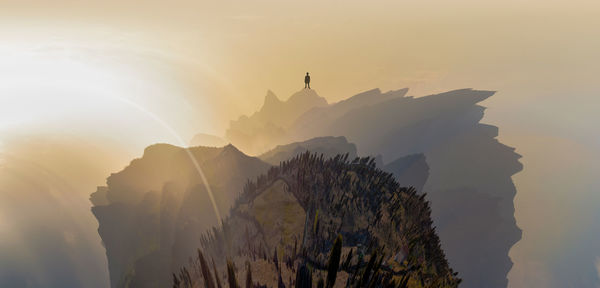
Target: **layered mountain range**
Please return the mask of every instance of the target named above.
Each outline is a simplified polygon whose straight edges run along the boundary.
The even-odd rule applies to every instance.
[[[244,185],[264,172],[269,179],[269,169],[309,151],[328,159],[346,155],[351,159],[357,156],[371,156],[372,165],[389,173],[401,187],[414,187],[414,193],[427,193],[424,199],[430,202],[432,219],[450,266],[463,281],[460,287],[507,287],[506,275],[512,264],[508,255],[509,248],[520,238],[520,229],[515,225],[513,199],[516,192],[510,176],[522,169],[515,150],[496,141],[497,128],[480,123],[485,108],[476,104],[491,96],[493,92],[464,89],[419,98],[407,97],[407,89],[383,93],[377,89],[362,93],[340,102],[329,104],[313,90],[306,89],[296,93],[286,101],[279,100],[272,92],[268,92],[264,105],[258,112],[231,122],[225,138],[234,145],[220,147],[200,147],[182,148],[164,144],[147,147],[142,158],[134,160],[122,171],[109,176],[106,187],[101,187],[92,195],[93,211],[100,223],[99,232],[107,251],[112,287],[163,287],[171,284],[171,273],[177,271],[195,257],[201,235],[214,226],[219,227],[218,213],[226,218],[231,208],[239,209],[239,201]],[[307,213],[307,207],[296,194],[292,199]],[[299,233],[292,222],[279,224]],[[386,204],[373,201],[374,209],[384,209]],[[287,221],[284,213],[272,218],[277,221]],[[326,212],[335,215],[348,207],[340,204],[339,211]],[[363,225],[376,227],[377,223],[366,221]],[[313,193],[330,193],[321,188]],[[267,196],[264,205],[279,205],[269,202]],[[370,238],[380,232],[366,233]],[[394,243],[402,243],[400,235]],[[332,216],[331,221],[343,221]]]

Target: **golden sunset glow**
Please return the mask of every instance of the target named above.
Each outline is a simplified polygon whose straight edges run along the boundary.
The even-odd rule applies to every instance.
[[[518,192],[514,199],[516,223],[523,231],[523,239],[509,252],[514,265],[508,275],[510,288],[554,286],[553,275],[565,270],[566,263],[590,256],[580,250],[600,238],[597,226],[598,196],[588,191],[599,191],[595,159],[600,158],[600,1],[569,1],[429,1],[170,1],[8,1],[0,2],[0,169],[7,158],[27,161],[44,175],[51,174],[75,187],[72,194],[58,193],[51,196],[67,208],[72,200],[80,213],[89,213],[89,195],[110,175],[142,155],[145,147],[160,142],[186,147],[195,134],[204,133],[223,138],[230,122],[261,108],[269,89],[282,101],[303,88],[303,75],[310,71],[312,88],[331,104],[375,87],[385,91],[409,87],[408,95],[418,97],[464,87],[498,92],[480,104],[486,107],[483,123],[499,126],[499,140],[522,154],[523,171],[513,177]],[[95,245],[91,254],[105,257],[100,240],[96,239],[97,221],[88,214],[81,235],[69,230],[64,233],[72,244],[85,237]],[[0,241],[15,243],[23,236],[7,211],[0,210],[0,237]],[[29,146],[30,138],[78,152],[83,162],[71,163],[61,151]],[[0,202],[13,197],[13,192],[0,190]],[[591,262],[584,277],[596,272],[596,264]],[[102,262],[102,277],[107,278],[106,263]],[[572,223],[584,223],[593,228],[583,229]],[[43,154],[51,161],[35,160]],[[600,257],[598,250],[590,249],[594,257]]]

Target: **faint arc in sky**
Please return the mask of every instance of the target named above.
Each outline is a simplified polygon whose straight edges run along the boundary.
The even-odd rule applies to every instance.
[[[217,226],[219,226],[221,219],[221,215],[217,206],[214,196],[210,187],[208,181],[199,164],[196,159],[188,148],[186,143],[172,127],[155,114],[148,110],[142,106],[128,99],[120,97],[110,97],[127,104],[137,109],[147,115],[169,131],[172,135],[179,142],[182,147],[186,152],[202,180],[213,207],[213,209],[217,218]]]

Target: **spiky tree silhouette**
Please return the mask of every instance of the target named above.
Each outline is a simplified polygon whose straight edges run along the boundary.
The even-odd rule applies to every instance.
[[[208,288],[215,288],[215,287],[210,270],[210,269],[200,249],[198,249],[198,256],[201,266],[202,277],[204,278],[205,287]]]
[[[215,262],[213,257],[212,262],[214,273],[216,280],[217,288],[222,288],[221,281],[220,283],[220,278]]]
[[[414,188],[401,187],[394,179],[393,175],[377,169],[373,158],[357,158],[349,161],[347,155],[339,155],[330,159],[310,153],[304,153],[281,163],[253,181],[248,181],[243,192],[236,201],[229,217],[223,220],[221,227],[216,227],[202,235],[200,241],[205,253],[219,259],[230,257],[245,257],[251,261],[266,261],[277,268],[274,280],[290,270],[296,275],[295,287],[312,287],[312,272],[325,276],[323,287],[332,287],[341,269],[348,275],[346,287],[406,287],[410,281],[411,287],[457,287],[460,280],[448,265],[430,217],[431,210],[424,194],[418,194]],[[297,220],[305,222],[304,230],[292,231],[293,238],[273,244],[268,237],[269,227],[246,209],[265,191],[269,191],[277,181],[284,181],[283,191],[291,194],[306,214]],[[339,255],[336,235],[343,235],[343,244],[352,247],[341,264],[341,244]],[[228,279],[235,279],[235,271],[228,266]],[[174,275],[180,286],[187,275]],[[220,288],[218,273],[213,262],[217,285]],[[362,262],[363,257],[368,263]]]
[[[229,287],[232,288],[239,288],[239,286],[236,278],[234,264],[229,260],[227,260],[227,270]]]
[[[330,255],[328,266],[328,271],[326,284],[327,284],[326,288],[332,288],[335,283],[337,277],[337,273],[339,268],[339,264],[341,256],[342,242],[342,235],[339,233],[333,245]]]
[[[252,278],[251,265],[249,261],[247,261],[246,264],[247,271],[246,274],[246,288],[253,288],[253,282]]]
[[[312,273],[309,267],[308,267],[304,264],[303,263],[297,271],[295,285],[296,288],[312,288]]]

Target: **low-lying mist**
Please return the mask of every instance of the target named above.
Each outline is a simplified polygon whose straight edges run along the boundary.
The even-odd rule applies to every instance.
[[[21,136],[3,137],[0,152],[0,287],[109,287],[105,252],[97,232],[98,224],[90,211],[89,194],[94,191],[95,187],[103,184],[107,175],[126,164],[127,159],[125,155],[119,155],[119,149],[110,146],[98,139],[87,139],[87,141],[67,135],[39,135],[33,136]]]

